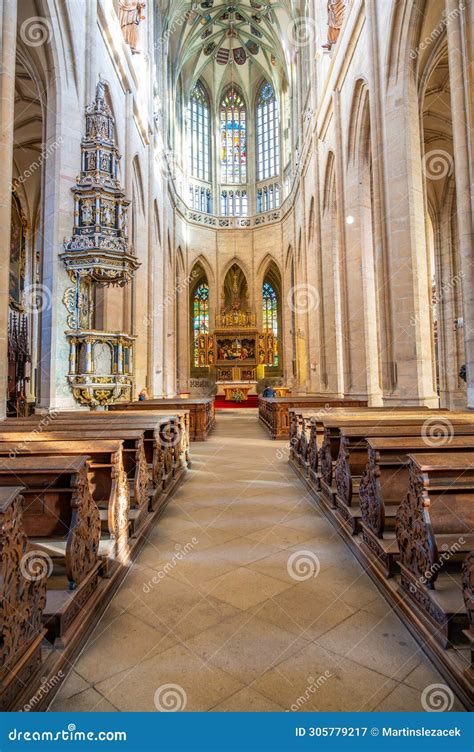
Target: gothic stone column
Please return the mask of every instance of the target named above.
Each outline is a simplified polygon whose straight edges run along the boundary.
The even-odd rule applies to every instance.
[[[16,0],[0,0],[0,24],[2,39],[0,66],[0,163],[2,167],[0,177],[0,226],[2,230],[0,237],[0,419],[6,416],[6,401],[8,370],[8,325],[9,303],[9,276],[11,205],[11,194],[13,151],[14,117],[17,6]]]

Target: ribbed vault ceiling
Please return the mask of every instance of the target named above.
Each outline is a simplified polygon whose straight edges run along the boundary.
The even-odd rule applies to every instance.
[[[250,94],[263,76],[270,81],[276,89],[286,86],[289,79],[288,72],[291,48],[287,41],[291,31],[293,3],[288,0],[242,0],[236,3],[225,0],[205,0],[193,3],[182,0],[168,0],[163,3],[167,27],[165,31],[172,74],[175,83],[180,76],[185,90],[189,90],[198,78],[204,79],[212,92],[218,90],[230,80],[235,81]]]

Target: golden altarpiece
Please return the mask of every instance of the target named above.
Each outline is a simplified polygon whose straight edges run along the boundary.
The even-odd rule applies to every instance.
[[[207,334],[200,334],[198,341],[198,357],[200,366],[207,366],[215,372],[217,390],[217,394],[224,395],[227,400],[246,400],[249,394],[255,394],[258,379],[263,377],[264,366],[274,366],[277,343],[274,333],[266,331],[258,331],[256,313],[246,308],[246,280],[240,269],[234,265],[227,276],[222,295],[222,309],[216,317],[214,332]]]

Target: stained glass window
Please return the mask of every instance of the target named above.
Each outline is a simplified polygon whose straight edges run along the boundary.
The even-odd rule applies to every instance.
[[[245,183],[247,179],[247,153],[246,112],[245,104],[241,93],[232,85],[225,93],[221,102],[220,114],[221,126],[221,183],[228,184]]]
[[[199,367],[199,335],[209,333],[209,289],[207,283],[200,283],[196,289],[193,296],[193,328],[194,350],[194,366]]]
[[[270,83],[266,82],[262,85],[257,102],[257,109],[256,113],[257,127],[257,180],[264,180],[278,175],[280,170],[280,150],[279,127],[279,119],[277,102],[273,88]]]
[[[263,325],[263,330],[272,333],[275,339],[274,360],[274,365],[278,366],[279,361],[278,350],[278,333],[279,329],[278,324],[278,302],[277,295],[275,290],[269,281],[265,281],[262,290],[262,303]]]
[[[204,181],[209,182],[210,144],[209,107],[208,98],[202,85],[199,81],[195,86],[191,94],[188,107],[188,125],[189,129],[188,142],[188,148],[189,170],[191,175],[196,178]]]

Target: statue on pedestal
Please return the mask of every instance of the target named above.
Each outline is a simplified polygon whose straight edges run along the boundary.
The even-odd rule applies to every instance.
[[[139,54],[138,43],[138,28],[141,20],[146,18],[142,15],[142,11],[146,4],[137,0],[119,0],[119,20],[125,42],[129,45],[133,54]]]
[[[323,49],[331,50],[332,46],[336,44],[343,24],[346,10],[348,4],[347,0],[328,0],[327,6],[328,16],[328,36],[327,41],[323,46],[322,44]]]

